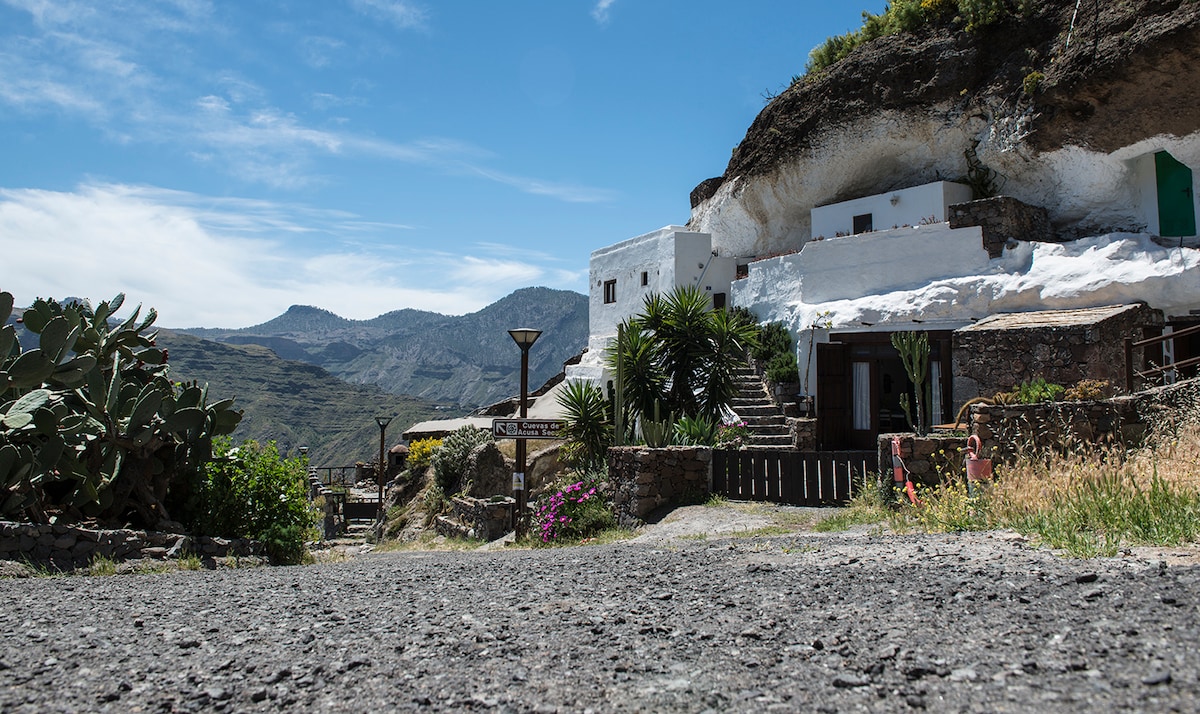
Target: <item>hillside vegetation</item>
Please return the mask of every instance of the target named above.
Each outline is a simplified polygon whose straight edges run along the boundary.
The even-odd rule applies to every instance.
[[[369,320],[349,320],[319,308],[293,305],[286,313],[267,322],[240,330],[188,329],[183,332],[230,345],[256,345],[268,348],[282,358],[319,366],[334,376],[355,384],[373,385],[387,392],[418,397],[465,410],[497,402],[514,395],[519,387],[520,354],[506,331],[513,327],[533,327],[544,332],[530,353],[530,383],[538,386],[560,372],[565,361],[581,352],[588,342],[588,298],[577,292],[526,287],[477,312],[457,317],[409,309],[390,312]]]
[[[455,416],[459,414],[438,410],[432,402],[390,394],[374,386],[350,384],[313,365],[283,359],[263,346],[222,344],[179,333],[162,331],[158,341],[170,351],[170,375],[173,380],[208,382],[211,394],[236,396],[235,407],[244,411],[244,417],[233,435],[236,440],[251,439],[263,443],[274,440],[283,454],[294,456],[300,446],[310,446],[310,463],[315,466],[340,466],[377,459],[379,430],[373,418],[377,415],[394,415],[388,441],[393,444],[406,426],[437,416]]]

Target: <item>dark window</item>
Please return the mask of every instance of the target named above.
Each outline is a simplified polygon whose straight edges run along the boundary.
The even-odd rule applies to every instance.
[[[648,286],[648,272],[644,270],[641,274],[641,286]]]
[[[614,303],[616,300],[616,280],[604,281],[603,287],[604,293],[604,304]]]
[[[736,274],[735,279],[743,279],[748,277],[749,272],[749,268],[748,264],[740,264],[736,266]]]
[[[722,309],[726,307],[726,293],[713,293],[713,305],[714,309]]]
[[[868,213],[868,214],[857,215],[853,217],[853,233],[856,234],[873,231],[873,221],[872,214]]]

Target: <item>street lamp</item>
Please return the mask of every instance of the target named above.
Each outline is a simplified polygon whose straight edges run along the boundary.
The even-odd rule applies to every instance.
[[[514,529],[518,537],[524,536],[525,532],[524,520],[526,500],[524,481],[526,466],[526,440],[518,438],[516,442],[516,470],[513,480],[513,488],[516,507],[514,514]],[[528,328],[518,328],[507,331],[521,350],[521,372],[519,417],[523,419],[527,417],[528,367],[528,358],[529,350],[541,334],[540,330]]]
[[[385,469],[385,437],[386,429],[393,417],[377,416],[375,420],[380,429],[380,436],[378,474],[377,481],[379,498],[378,517],[381,523],[384,515],[383,506],[383,488]]]

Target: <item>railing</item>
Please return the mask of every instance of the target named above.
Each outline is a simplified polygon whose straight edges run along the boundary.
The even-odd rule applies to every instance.
[[[356,484],[357,466],[352,465],[350,466],[342,466],[310,467],[310,471],[315,471],[319,475],[324,474],[320,478],[322,484],[329,486],[336,485],[347,486]],[[337,471],[336,477],[333,473]],[[348,471],[350,476],[346,477]]]
[[[1132,393],[1134,389],[1134,380],[1136,376],[1144,379],[1156,374],[1163,374],[1184,367],[1195,365],[1200,365],[1200,356],[1149,368],[1143,371],[1135,371],[1133,365],[1133,349],[1164,343],[1175,338],[1200,333],[1200,324],[1168,333],[1158,336],[1137,341],[1128,338],[1124,340],[1126,387],[1126,393]]]
[[[774,449],[749,450],[714,450],[712,457],[712,493],[733,499],[765,501],[802,506],[822,506],[843,504],[851,498],[857,485],[878,469],[878,454],[874,451],[836,451],[804,452]]]

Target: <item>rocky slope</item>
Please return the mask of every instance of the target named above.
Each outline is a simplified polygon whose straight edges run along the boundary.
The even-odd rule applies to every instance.
[[[953,22],[880,38],[823,71],[803,79],[775,98],[754,121],[721,177],[704,182],[693,191],[692,229],[718,233],[732,255],[751,256],[794,250],[810,237],[808,211],[814,206],[940,179],[960,179],[968,170],[963,152],[976,145],[980,160],[998,173],[1005,194],[1047,207],[1058,231],[1071,235],[1139,228],[1137,217],[1128,212],[1127,160],[1145,152],[1164,148],[1186,163],[1200,163],[1200,95],[1193,90],[1200,82],[1200,3],[1183,0],[1133,0],[1128,2],[1081,4],[1072,28],[1075,1],[1044,0],[1027,16],[1016,16],[973,33]]]

